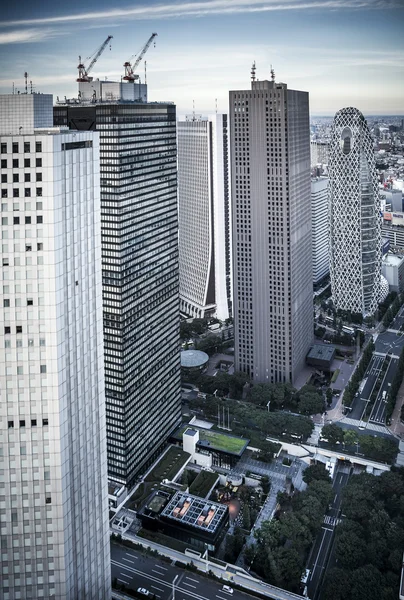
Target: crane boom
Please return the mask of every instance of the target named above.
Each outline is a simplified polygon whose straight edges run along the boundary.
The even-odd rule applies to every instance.
[[[87,68],[85,66],[82,62],[79,56],[79,66],[78,64],[79,75],[76,82],[88,82],[92,81],[92,77],[89,77],[89,72],[90,72],[100,56],[103,52],[110,41],[114,37],[109,35],[100,46],[91,62]]]
[[[137,68],[148,49],[150,45],[154,39],[158,34],[153,32],[152,34],[142,49],[135,62],[132,67],[130,62],[128,61],[124,63],[125,71],[125,76],[122,78],[127,81],[134,81],[140,77],[134,73],[135,69]]]

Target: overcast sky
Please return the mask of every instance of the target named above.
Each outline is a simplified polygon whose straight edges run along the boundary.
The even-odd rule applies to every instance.
[[[150,47],[146,57],[149,100],[171,100],[177,104],[179,114],[191,113],[194,100],[196,114],[214,112],[216,98],[219,113],[227,111],[229,89],[249,89],[251,63],[256,60],[258,79],[270,79],[270,64],[274,66],[277,81],[284,81],[291,88],[310,92],[310,110],[313,115],[332,115],[343,106],[355,106],[366,114],[404,114],[404,0],[185,0],[176,2],[148,0],[123,1],[99,0],[71,0],[67,2],[20,0],[2,8],[0,24],[0,93],[11,93],[13,81],[17,89],[24,90],[24,70],[28,72],[36,91],[70,97],[77,96],[77,67],[79,54],[86,58],[92,55],[108,35],[113,35],[111,46],[101,56],[91,75],[97,77],[119,80],[124,73],[122,64],[139,52],[153,31],[157,32],[156,45]],[[144,77],[143,62],[138,72]]]

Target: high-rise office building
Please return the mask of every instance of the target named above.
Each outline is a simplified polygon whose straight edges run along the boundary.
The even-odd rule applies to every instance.
[[[294,382],[305,362],[305,358],[313,338],[313,299],[311,231],[309,105],[307,92],[288,90],[287,84],[252,80],[251,90],[230,91],[230,135],[232,186],[233,258],[233,277],[235,332],[235,369],[249,373],[255,382]]]
[[[330,268],[332,295],[335,308],[363,314],[374,314],[380,298],[381,264],[381,231],[380,202],[372,139],[366,120],[358,109],[350,107],[342,109],[336,113],[333,123],[329,166],[330,228]]]
[[[176,142],[176,112],[174,104],[153,102],[147,104],[143,88],[143,99],[137,100],[137,94],[128,92],[136,83],[115,83],[112,102],[102,86],[96,99],[75,104],[56,106],[54,110],[55,125],[68,125],[70,129],[98,131],[100,136],[102,257],[104,328],[105,384],[107,419],[108,468],[110,479],[130,486],[140,471],[151,461],[181,419],[181,386],[180,382],[177,185]],[[82,88],[87,84],[81,85],[82,96],[87,97]]]
[[[311,155],[311,167],[315,167],[319,164],[323,165],[327,165],[329,161],[330,144],[328,142],[316,140],[312,140],[310,145]]]
[[[100,198],[99,177],[99,135],[91,132],[72,133],[65,129],[53,127],[52,95],[0,95],[2,281],[0,307],[2,325],[0,329],[0,495],[2,572],[0,596],[5,600],[40,598],[107,600],[111,598],[105,407],[103,367]]]
[[[223,321],[232,315],[231,273],[231,248],[228,137],[228,117],[224,114],[216,114],[207,118],[191,116],[177,123],[178,167],[179,244],[180,284],[180,309],[184,316],[202,318],[213,315]]]
[[[313,283],[317,284],[325,277],[329,274],[329,244],[328,221],[328,178],[324,177],[319,177],[311,179],[311,200],[312,222],[312,245],[313,267]]]

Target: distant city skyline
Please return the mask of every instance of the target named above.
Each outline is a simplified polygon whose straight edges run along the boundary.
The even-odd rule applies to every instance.
[[[13,88],[24,92],[24,71],[28,72],[35,91],[70,97],[77,96],[77,66],[79,53],[86,62],[108,35],[113,35],[111,50],[106,50],[91,73],[95,77],[119,80],[124,73],[123,63],[138,53],[152,32],[157,32],[156,47],[151,47],[146,56],[150,100],[168,100],[176,103],[178,115],[184,115],[195,109],[197,115],[228,111],[228,90],[243,88],[249,84],[252,61],[256,61],[258,79],[269,79],[271,63],[278,81],[287,81],[289,86],[310,92],[310,113],[314,116],[333,116],[342,106],[356,106],[366,115],[401,115],[404,107],[404,42],[401,31],[404,20],[404,4],[399,0],[213,0],[169,2],[137,1],[112,8],[107,0],[81,2],[74,0],[67,5],[57,5],[46,0],[39,5],[23,0],[16,5],[10,3],[3,12],[0,24],[0,58],[2,66],[0,93],[10,93]],[[144,78],[144,61],[139,68],[140,77]]]

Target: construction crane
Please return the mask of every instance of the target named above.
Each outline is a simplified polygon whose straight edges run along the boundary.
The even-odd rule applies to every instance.
[[[129,81],[134,81],[139,79],[139,75],[135,74],[135,70],[138,66],[148,49],[150,45],[154,39],[157,35],[157,33],[152,33],[152,34],[139,54],[133,66],[131,65],[130,61],[124,63],[125,71],[125,75],[122,80]]]
[[[87,68],[82,62],[80,55],[79,58],[79,64],[77,68],[79,72],[78,77],[76,81],[79,82],[90,82],[94,79],[88,75],[97,61],[100,56],[103,52],[110,41],[114,37],[109,35],[96,52],[91,62]]]

